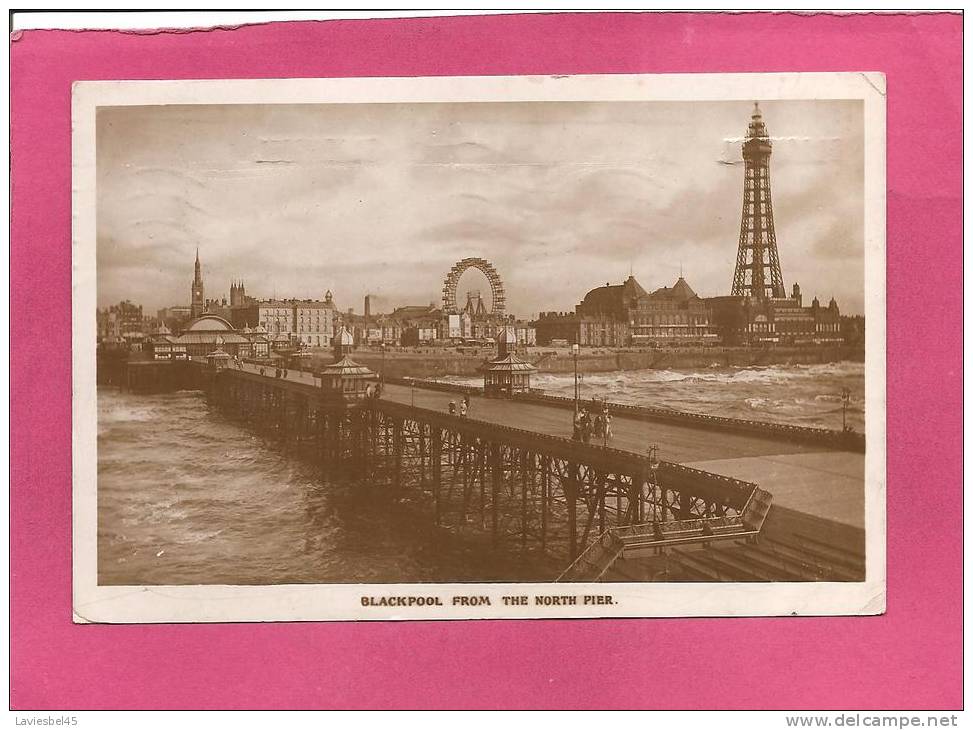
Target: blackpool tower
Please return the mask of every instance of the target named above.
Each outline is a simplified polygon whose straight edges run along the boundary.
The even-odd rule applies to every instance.
[[[745,170],[743,205],[738,250],[731,294],[735,296],[750,296],[756,299],[784,298],[785,294],[778,255],[772,207],[769,167],[771,152],[771,142],[758,105],[755,102],[747,136],[742,147]]]

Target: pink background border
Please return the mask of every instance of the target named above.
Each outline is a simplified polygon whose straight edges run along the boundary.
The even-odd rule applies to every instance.
[[[186,33],[30,31],[14,36],[11,51],[12,228],[11,263],[11,704],[15,709],[438,707],[523,708],[958,708],[962,706],[962,452],[961,17],[953,16],[698,15],[567,14],[276,24]],[[70,92],[74,79],[113,79],[458,75],[831,70],[884,70],[888,80],[888,404],[888,613],[874,618],[632,620],[370,624],[293,624],[108,627],[71,624],[71,476],[71,181]]]

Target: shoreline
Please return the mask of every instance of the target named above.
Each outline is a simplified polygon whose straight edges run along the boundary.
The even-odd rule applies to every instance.
[[[864,348],[852,346],[835,347],[754,349],[746,348],[665,348],[640,350],[622,349],[616,350],[598,349],[582,351],[577,358],[578,373],[597,373],[688,368],[737,367],[759,367],[776,365],[821,364],[845,361],[864,362]],[[478,376],[480,365],[496,356],[496,349],[485,347],[464,351],[416,347],[391,349],[385,352],[375,349],[358,349],[351,355],[355,361],[389,377],[432,378],[446,376]],[[570,349],[530,347],[525,355],[543,374],[566,374],[574,372],[575,362]],[[316,348],[311,351],[314,367],[319,368],[334,361],[330,350]]]

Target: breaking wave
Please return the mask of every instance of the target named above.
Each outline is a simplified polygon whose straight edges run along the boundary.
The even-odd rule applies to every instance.
[[[864,430],[864,363],[838,362],[821,364],[775,365],[748,367],[711,367],[703,369],[673,369],[618,371],[602,373],[586,373],[580,376],[580,391],[583,398],[604,398],[619,403],[669,408],[722,416],[838,429],[842,428],[843,390],[848,388],[849,398],[846,416],[849,425],[858,430]],[[532,386],[553,395],[574,396],[574,374],[539,373],[532,378]],[[454,377],[450,381],[479,384],[478,378]]]

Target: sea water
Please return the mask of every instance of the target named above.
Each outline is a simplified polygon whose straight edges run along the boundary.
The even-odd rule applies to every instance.
[[[98,581],[104,584],[229,584],[443,582],[552,579],[551,567],[510,551],[492,551],[484,541],[433,528],[429,512],[380,497],[355,485],[328,483],[315,465],[220,414],[197,391],[145,396],[102,388],[98,394]],[[864,368],[858,363],[683,370],[649,370],[585,375],[580,384],[582,396],[736,417],[840,429],[843,389],[849,389],[848,425],[863,429]],[[573,395],[574,376],[538,374],[531,384],[560,395]]]

